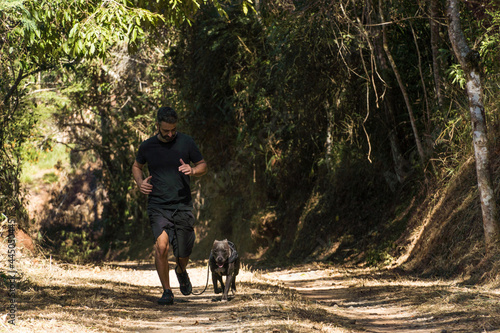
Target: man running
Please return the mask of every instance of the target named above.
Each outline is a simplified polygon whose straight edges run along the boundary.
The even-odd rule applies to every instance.
[[[179,281],[181,293],[188,296],[192,291],[192,286],[186,269],[195,239],[195,235],[193,227],[195,220],[192,210],[193,206],[191,197],[190,180],[191,176],[199,177],[207,173],[207,165],[193,139],[189,136],[177,131],[177,122],[178,118],[176,112],[171,107],[161,107],[157,112],[156,124],[158,133],[145,141],[140,145],[132,170],[133,176],[142,194],[148,195],[148,213],[155,241],[154,249],[155,265],[164,291],[162,297],[158,300],[158,304],[163,305],[173,304],[174,298],[170,285],[168,255],[171,244],[176,262],[175,272]],[[143,166],[148,164],[149,176],[143,180]]]

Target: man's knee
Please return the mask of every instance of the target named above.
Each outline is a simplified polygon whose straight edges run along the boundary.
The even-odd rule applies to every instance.
[[[169,246],[169,242],[168,235],[164,231],[157,239],[155,245],[155,251],[156,255],[158,255],[162,257],[168,256]]]
[[[156,244],[155,247],[155,252],[156,256],[164,257],[168,256],[168,252],[169,248],[168,245],[158,244]]]

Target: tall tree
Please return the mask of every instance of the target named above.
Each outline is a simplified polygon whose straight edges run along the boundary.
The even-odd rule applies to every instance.
[[[378,3],[380,19],[382,26],[382,32],[383,48],[385,52],[393,71],[396,78],[405,102],[410,121],[414,136],[418,154],[420,158],[422,165],[425,163],[426,155],[423,149],[419,133],[417,128],[415,115],[414,114],[412,104],[410,101],[409,95],[407,91],[406,86],[402,79],[401,75],[396,62],[393,57],[389,46],[387,34],[387,30],[385,24],[383,1],[379,0]]]
[[[381,100],[386,117],[389,129],[388,134],[392,157],[394,162],[394,170],[399,183],[403,183],[407,176],[408,162],[404,157],[401,151],[400,143],[398,139],[396,119],[395,120],[394,99],[392,89],[388,83],[389,81],[388,74],[390,71],[385,54],[383,36],[386,36],[382,29],[386,29],[378,26],[371,28],[376,31],[372,33],[373,45],[373,49],[380,73],[377,77],[382,77],[381,83],[383,86],[384,91],[378,94],[384,96]],[[367,12],[371,11],[373,5],[367,0]],[[370,14],[366,14],[368,24],[372,25]],[[382,19],[379,23],[376,18],[374,20],[382,25],[384,22]],[[379,15],[378,19],[380,20],[383,16]]]
[[[494,189],[492,185],[487,130],[482,93],[481,74],[479,63],[479,53],[469,47],[461,27],[459,4],[459,0],[448,0],[447,4],[448,28],[449,35],[453,48],[455,54],[466,76],[466,86],[469,102],[469,106],[471,117],[476,165],[477,178],[483,218],[483,226],[487,251],[492,251],[500,239],[500,225],[498,219],[498,211]]]
[[[430,0],[430,26],[431,40],[432,60],[433,74],[435,86],[435,92],[439,106],[443,106],[443,99],[441,85],[442,87],[442,79],[440,73],[441,66],[441,62],[439,56],[439,45],[440,41],[439,32],[440,32],[439,25],[439,0]]]

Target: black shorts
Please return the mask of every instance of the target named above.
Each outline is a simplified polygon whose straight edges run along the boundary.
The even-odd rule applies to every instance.
[[[195,221],[194,215],[191,211],[175,210],[171,210],[158,208],[148,208],[148,213],[153,234],[155,241],[162,233],[165,230],[168,236],[175,257],[189,257],[192,251],[195,239],[195,235],[193,226]]]

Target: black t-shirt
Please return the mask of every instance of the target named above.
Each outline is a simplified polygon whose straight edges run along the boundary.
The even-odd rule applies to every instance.
[[[148,164],[149,173],[152,177],[149,182],[153,185],[153,191],[149,194],[148,203],[148,207],[161,207],[167,209],[171,209],[188,210],[192,209],[192,202],[190,186],[190,177],[177,170],[181,164],[180,158],[187,164],[191,162],[196,163],[203,159],[202,155],[194,141],[190,136],[178,132],[174,140],[166,143],[159,140],[156,135],[146,140],[140,145],[136,160],[140,164]]]

